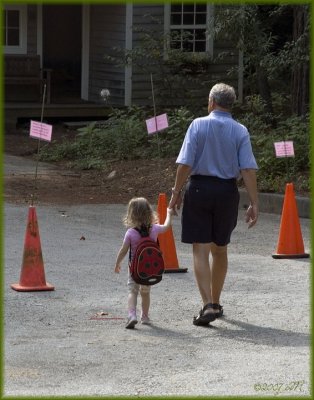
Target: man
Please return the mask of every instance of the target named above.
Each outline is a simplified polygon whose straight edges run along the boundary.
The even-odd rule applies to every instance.
[[[252,150],[249,134],[246,128],[234,120],[231,115],[231,109],[236,97],[234,89],[226,84],[220,83],[213,86],[209,94],[208,108],[209,116],[195,119],[188,128],[183,144],[176,162],[178,164],[175,183],[169,205],[176,212],[180,207],[182,199],[182,189],[186,181],[190,177],[185,190],[182,213],[182,243],[192,243],[195,279],[203,302],[203,307],[198,315],[193,321],[194,325],[207,325],[223,314],[223,309],[220,303],[220,297],[228,268],[227,247],[230,241],[231,234],[237,223],[239,196],[237,185],[237,179],[241,174],[250,200],[250,204],[246,212],[246,220],[249,228],[256,224],[258,216],[258,201],[256,175],[257,165]],[[212,263],[208,262],[211,253]]]

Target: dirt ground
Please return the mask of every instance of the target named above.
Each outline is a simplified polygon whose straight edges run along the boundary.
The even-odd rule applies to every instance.
[[[55,164],[57,170],[42,174],[39,167],[37,181],[35,185],[35,174],[11,174],[4,177],[4,200],[18,204],[28,203],[33,195],[37,203],[50,204],[126,204],[134,196],[145,196],[153,205],[157,203],[159,193],[165,193],[169,196],[170,190],[174,183],[176,167],[175,158],[159,160],[142,160],[115,162],[103,170],[68,170],[61,164]],[[38,148],[38,140],[29,137],[28,129],[20,128],[6,134],[4,142],[4,151],[8,154],[35,160]],[[58,124],[53,130],[53,140],[60,141],[65,136],[75,137],[76,132]]]

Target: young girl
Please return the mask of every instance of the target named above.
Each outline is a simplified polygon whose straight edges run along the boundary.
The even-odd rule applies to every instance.
[[[115,273],[119,273],[121,269],[121,263],[131,248],[131,260],[141,237],[140,233],[135,228],[142,230],[146,230],[149,234],[150,239],[156,241],[159,234],[164,232],[170,228],[172,220],[173,210],[168,208],[166,219],[163,225],[157,224],[157,217],[150,204],[145,198],[140,197],[131,199],[128,205],[127,213],[123,221],[125,226],[129,228],[125,234],[122,246],[118,253],[115,266]],[[138,322],[136,312],[138,292],[140,291],[142,302],[141,324],[149,324],[150,320],[148,315],[150,303],[150,286],[146,285],[140,285],[134,282],[129,271],[128,282],[128,320],[126,326],[129,329],[133,329]]]

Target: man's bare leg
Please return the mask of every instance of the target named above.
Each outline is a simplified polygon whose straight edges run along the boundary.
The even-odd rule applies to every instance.
[[[196,280],[203,303],[205,305],[212,302],[211,291],[211,273],[209,260],[209,256],[211,248],[211,243],[193,243],[193,252],[194,268],[194,272]]]
[[[227,250],[227,246],[218,246],[211,242],[211,252],[213,258],[211,268],[211,298],[213,303],[219,304],[220,298],[221,293],[224,285],[225,279],[227,273],[228,263]]]

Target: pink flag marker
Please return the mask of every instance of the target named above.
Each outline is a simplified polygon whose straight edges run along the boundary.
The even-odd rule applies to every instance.
[[[146,121],[147,130],[148,134],[151,134],[161,130],[165,129],[169,126],[168,124],[167,113],[151,118],[147,120]]]
[[[160,131],[167,128],[168,127],[168,123],[167,114],[165,113],[158,116],[157,117],[157,130]]]
[[[276,157],[280,158],[283,157],[293,157],[295,156],[294,151],[293,141],[283,141],[281,142],[276,142],[274,143],[275,149]]]
[[[157,128],[156,130],[156,118],[153,118],[146,120],[146,125],[148,134],[152,134],[152,133],[156,132]]]
[[[36,138],[50,142],[51,141],[52,131],[52,125],[50,125],[43,123],[31,120],[30,132],[30,136],[34,138]]]

